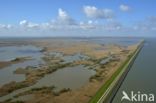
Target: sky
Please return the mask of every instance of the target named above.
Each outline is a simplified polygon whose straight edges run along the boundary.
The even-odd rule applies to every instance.
[[[140,37],[140,36],[151,37],[156,37],[156,0],[0,0],[0,37],[46,37],[67,36],[77,37],[82,36],[86,37],[99,36],[118,36],[131,37],[135,36]]]

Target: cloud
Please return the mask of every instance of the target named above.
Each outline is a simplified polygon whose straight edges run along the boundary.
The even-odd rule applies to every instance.
[[[9,29],[13,27],[13,26],[9,24],[3,25],[5,24],[0,24],[0,28],[3,29]]]
[[[80,22],[79,26],[80,28],[85,30],[92,29],[96,29],[97,26],[96,25],[92,20],[87,21],[89,22]]]
[[[122,4],[121,4],[119,8],[120,8],[121,11],[126,12],[130,11],[131,9],[128,5]]]
[[[75,20],[68,15],[67,12],[60,8],[58,10],[58,17],[56,21],[57,24],[66,25],[75,25],[76,24]]]
[[[42,23],[38,24],[40,23],[34,23],[30,21],[26,20],[24,20],[20,21],[18,26],[15,26],[17,30],[18,29],[22,31],[34,31],[38,32],[43,31],[55,31],[70,30],[70,31],[75,30],[88,30],[101,28],[101,25],[98,25],[98,21],[96,20],[92,21],[94,20],[88,20],[87,22],[85,21],[80,22],[80,23],[75,20],[64,10],[60,8],[58,10],[58,14],[56,18],[57,19],[54,19],[48,22]],[[97,15],[92,17],[99,18],[108,18],[112,16],[108,15],[107,15],[109,11],[110,10],[101,10],[94,7],[89,7],[88,5],[87,9],[88,7],[94,9],[96,9],[92,11],[94,16],[95,15]],[[8,27],[6,26],[5,26],[1,25],[0,27]],[[103,24],[102,26],[104,27]]]
[[[18,23],[23,26],[26,26],[30,23],[26,20],[23,20]]]
[[[30,22],[26,20],[23,20],[19,22],[19,25],[23,27],[30,28],[35,28],[39,27],[39,24]]]
[[[59,30],[63,30],[68,29],[69,30],[70,29],[77,28],[77,24],[78,25],[76,21],[64,10],[60,8],[58,10],[58,14],[56,18],[57,19],[54,19],[50,21],[45,23],[39,24],[40,28],[40,29],[49,30],[55,30],[53,31]]]
[[[34,30],[38,29],[43,30],[54,30],[52,31],[57,30],[69,29],[78,28],[78,26],[75,20],[71,17],[69,15],[67,12],[60,8],[58,10],[58,14],[56,18],[57,19],[54,19],[48,22],[39,24],[27,21],[28,20],[23,20],[19,22],[19,26],[25,30],[31,30],[35,29]]]
[[[40,23],[35,23],[32,21],[24,20],[20,21],[18,25],[2,24],[0,24],[0,35],[4,35],[7,34],[9,35],[15,33],[13,34],[28,35],[39,35],[44,36],[46,33],[49,37],[51,34],[58,35],[68,35],[68,33],[72,34],[72,33],[80,35],[81,33],[84,34],[90,35],[95,33],[95,35],[99,33],[100,34],[114,33],[121,33],[126,34],[130,33],[134,34],[140,33],[155,32],[156,30],[156,16],[149,17],[131,26],[122,25],[122,22],[120,22],[113,18],[114,16],[114,14],[112,10],[108,9],[99,9],[93,6],[84,6],[83,8],[84,12],[88,18],[87,20],[83,21],[77,21],[73,18],[64,10],[60,8],[58,9],[58,13],[56,17],[56,18],[46,22]],[[121,7],[123,11],[127,12],[130,8],[130,7],[123,5]],[[107,19],[103,22],[100,22],[101,20],[99,19]],[[143,31],[148,31],[146,32]]]
[[[134,25],[134,29],[136,30],[145,31],[153,31],[154,30],[155,32],[156,28],[156,16],[153,16],[149,17],[145,19],[144,20],[139,22]]]
[[[156,30],[156,16],[152,16],[150,17],[149,17],[135,24],[133,28],[136,30],[145,31],[147,31]]]
[[[124,27],[123,26],[120,22],[114,21],[112,21],[110,22],[105,25],[104,24],[104,29],[109,31],[120,30]]]
[[[98,21],[94,21],[90,20],[87,22],[80,22],[80,28],[81,28],[85,30],[97,30],[102,31],[100,30],[105,31],[118,31],[122,29],[123,29],[123,27],[122,23],[121,23],[117,21],[110,21],[106,23],[100,24],[96,22]]]
[[[107,19],[115,17],[114,16],[114,14],[112,10],[108,9],[99,9],[94,6],[85,6],[84,5],[83,10],[85,14],[88,18],[99,19]]]

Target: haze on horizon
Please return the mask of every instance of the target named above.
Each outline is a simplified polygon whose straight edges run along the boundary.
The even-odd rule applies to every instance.
[[[68,0],[64,1],[58,0],[0,0],[0,37],[44,37],[51,36],[49,37],[64,36],[70,36],[74,37],[81,36],[89,37],[96,36],[141,36],[151,37],[156,36],[155,31],[156,33],[156,15],[155,13],[156,9],[155,4],[156,6],[156,1],[154,0],[98,0]]]

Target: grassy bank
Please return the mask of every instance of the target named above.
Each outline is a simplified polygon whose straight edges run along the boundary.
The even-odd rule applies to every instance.
[[[126,70],[131,62],[133,62],[133,61],[139,52],[141,48],[143,41],[142,41],[137,49],[130,55],[128,57],[124,63],[118,68],[110,78],[110,79],[107,80],[104,84],[97,92],[94,97],[93,96],[89,102],[90,103],[97,103],[101,97],[107,90],[109,87],[121,72],[121,71]]]

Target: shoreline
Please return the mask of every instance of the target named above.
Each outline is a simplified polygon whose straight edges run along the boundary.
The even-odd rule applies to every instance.
[[[138,54],[142,48],[143,46],[144,40],[142,40],[134,52],[133,55],[132,55],[128,58],[127,59],[118,69],[112,76],[100,89],[96,94],[95,97],[92,98],[89,102],[89,103],[93,103],[98,102],[96,103],[110,102],[112,101],[116,93],[120,87],[120,86],[122,83],[122,82],[126,76],[126,75],[129,71],[131,66],[136,58]],[[120,71],[119,73],[110,84],[109,82],[118,71]],[[103,89],[107,84],[110,86],[106,87],[108,89]],[[100,92],[101,96],[99,94]],[[121,68],[121,72],[120,70]]]
[[[65,41],[58,42],[48,41],[42,40],[44,41],[35,42],[31,41],[32,44],[44,48],[48,49],[48,53],[49,52],[51,52],[55,51],[59,52],[59,51],[69,55],[73,54],[77,52],[86,53],[84,54],[92,58],[88,61],[84,60],[85,61],[76,61],[70,64],[73,65],[79,65],[83,64],[89,67],[91,67],[90,69],[96,68],[95,69],[96,73],[95,76],[91,77],[90,81],[85,85],[76,90],[67,91],[62,93],[58,96],[51,96],[54,98],[51,100],[49,97],[49,101],[54,101],[52,102],[56,101],[56,100],[61,102],[63,100],[60,98],[66,98],[68,103],[71,103],[75,101],[75,96],[79,94],[82,98],[82,100],[77,100],[85,102],[89,101],[91,97],[95,94],[98,88],[100,88],[100,85],[102,85],[102,83],[106,81],[117,68],[125,59],[124,54],[125,56],[127,55],[127,51],[123,51],[125,50],[117,45],[105,45],[105,46],[97,44],[92,45],[92,44],[83,43],[73,42],[75,43],[71,45],[67,45],[69,44],[68,42],[64,43],[63,42]],[[40,70],[32,72],[30,69],[30,74],[26,76],[29,77],[25,80],[29,80],[25,83],[31,84],[32,83],[34,84],[36,82],[32,82],[39,79],[45,77],[43,76],[48,74],[46,72],[44,67],[44,71]],[[119,60],[112,61],[107,64],[99,64],[99,60],[100,61],[106,57],[108,57],[110,49],[112,52],[113,50],[115,54],[121,60],[117,61]],[[136,44],[127,48],[129,51],[130,52],[135,48]],[[34,95],[38,96],[42,90],[40,92],[40,90],[34,93],[36,94]],[[61,48],[59,45],[63,43],[64,46],[65,44],[64,48]],[[44,94],[46,95],[51,97],[50,94]],[[90,89],[94,87],[96,89],[92,90]],[[24,85],[22,86],[26,87],[29,85]],[[47,51],[47,50],[42,51],[46,53]],[[51,46],[52,43],[55,43],[55,44]],[[51,58],[50,61],[53,59],[55,58]],[[96,49],[94,48],[99,48],[101,49]],[[68,96],[72,94],[72,98],[71,96]],[[67,68],[69,65],[68,63]],[[46,99],[47,101],[47,98],[43,98]],[[31,101],[35,102],[34,100]],[[60,62],[59,59],[58,62]],[[50,72],[48,73],[53,73],[51,72]],[[30,78],[32,79],[28,79],[28,78]],[[19,88],[24,88],[22,87],[21,87]],[[68,98],[71,97],[71,99]],[[103,48],[108,48],[106,49]],[[54,72],[56,69],[53,71]],[[36,75],[37,77],[34,76]],[[32,73],[32,77],[31,75]],[[101,56],[102,55],[104,56]],[[31,80],[31,83],[30,82]]]
[[[0,61],[0,69],[4,69],[6,67],[10,66],[10,65],[19,63],[29,60],[33,59],[30,57],[18,57],[12,60],[6,61]]]

